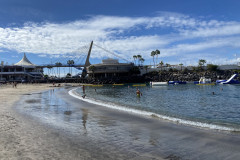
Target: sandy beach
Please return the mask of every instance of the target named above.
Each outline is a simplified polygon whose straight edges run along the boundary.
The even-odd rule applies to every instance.
[[[227,159],[237,159],[240,155],[240,137],[239,133],[220,132],[215,130],[202,129],[189,126],[185,126],[168,122],[153,118],[148,118],[87,103],[79,100],[69,95],[68,92],[72,87],[68,88],[57,88],[49,87],[49,84],[38,84],[28,85],[18,85],[16,89],[11,86],[5,86],[0,88],[0,97],[1,101],[0,108],[0,159],[135,159]]]
[[[58,131],[52,129],[46,126],[42,126],[41,124],[36,121],[29,119],[15,112],[13,109],[14,104],[24,95],[27,96],[35,92],[40,92],[54,88],[49,84],[19,84],[16,89],[9,85],[5,86],[1,86],[0,91],[0,100],[1,98],[0,108],[0,159],[6,160],[23,159],[80,159],[81,157],[84,159],[88,159],[88,155],[87,152],[81,151],[75,148],[69,143],[67,138],[64,138],[59,135]]]

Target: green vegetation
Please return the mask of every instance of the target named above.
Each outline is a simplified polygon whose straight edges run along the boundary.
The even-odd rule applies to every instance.
[[[131,74],[140,74],[140,72],[139,67],[135,66],[133,66],[130,71]]]
[[[67,73],[66,78],[70,78],[71,76],[71,74],[69,73]]]
[[[161,67],[161,72],[164,64],[162,60],[160,63],[159,63]]]
[[[50,77],[48,75],[44,75],[44,78],[47,79]]]
[[[147,73],[149,67],[150,66],[146,65],[144,67],[146,71],[146,75]]]
[[[202,59],[200,59],[198,63],[200,71],[201,70],[203,70],[203,67],[206,62],[206,60]]]
[[[210,71],[217,71],[218,69],[218,65],[208,64],[207,65],[207,70]]]

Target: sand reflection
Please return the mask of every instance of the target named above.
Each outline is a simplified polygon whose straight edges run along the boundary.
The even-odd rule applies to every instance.
[[[85,130],[87,130],[86,127],[87,120],[88,116],[88,109],[81,108],[83,109],[81,109],[82,113],[82,123]]]

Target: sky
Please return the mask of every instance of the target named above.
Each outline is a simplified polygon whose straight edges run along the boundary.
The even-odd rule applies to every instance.
[[[133,62],[133,55],[141,55],[145,60],[144,65],[154,64],[150,53],[156,49],[161,50],[157,62],[162,61],[169,64],[197,65],[199,59],[207,60],[207,64],[235,64],[240,61],[240,0],[166,0],[84,0],[0,0],[0,60],[12,64],[19,61],[25,52],[32,63],[39,65],[65,61],[73,59],[77,65],[83,62],[88,50],[91,40],[94,44],[90,60],[92,64],[101,62],[102,58],[118,58],[96,46],[99,46],[126,59],[130,62]],[[124,60],[119,59],[121,63]]]

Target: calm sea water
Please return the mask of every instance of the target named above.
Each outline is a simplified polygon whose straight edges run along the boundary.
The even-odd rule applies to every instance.
[[[111,85],[100,87],[96,87],[86,86],[86,97],[92,101],[98,100],[98,103],[104,105],[109,104],[119,106],[137,111],[142,111],[146,113],[145,111],[156,114],[156,115],[165,116],[169,119],[182,120],[190,124],[206,127],[210,127],[215,125],[225,127],[234,128],[238,130],[240,129],[240,85],[224,85],[204,86],[200,86],[192,84],[185,85],[174,85],[150,87],[151,86],[138,87],[143,94],[140,98],[136,96],[136,88],[131,85],[117,86],[116,85],[114,89]],[[82,96],[82,88],[79,88],[75,91]]]

